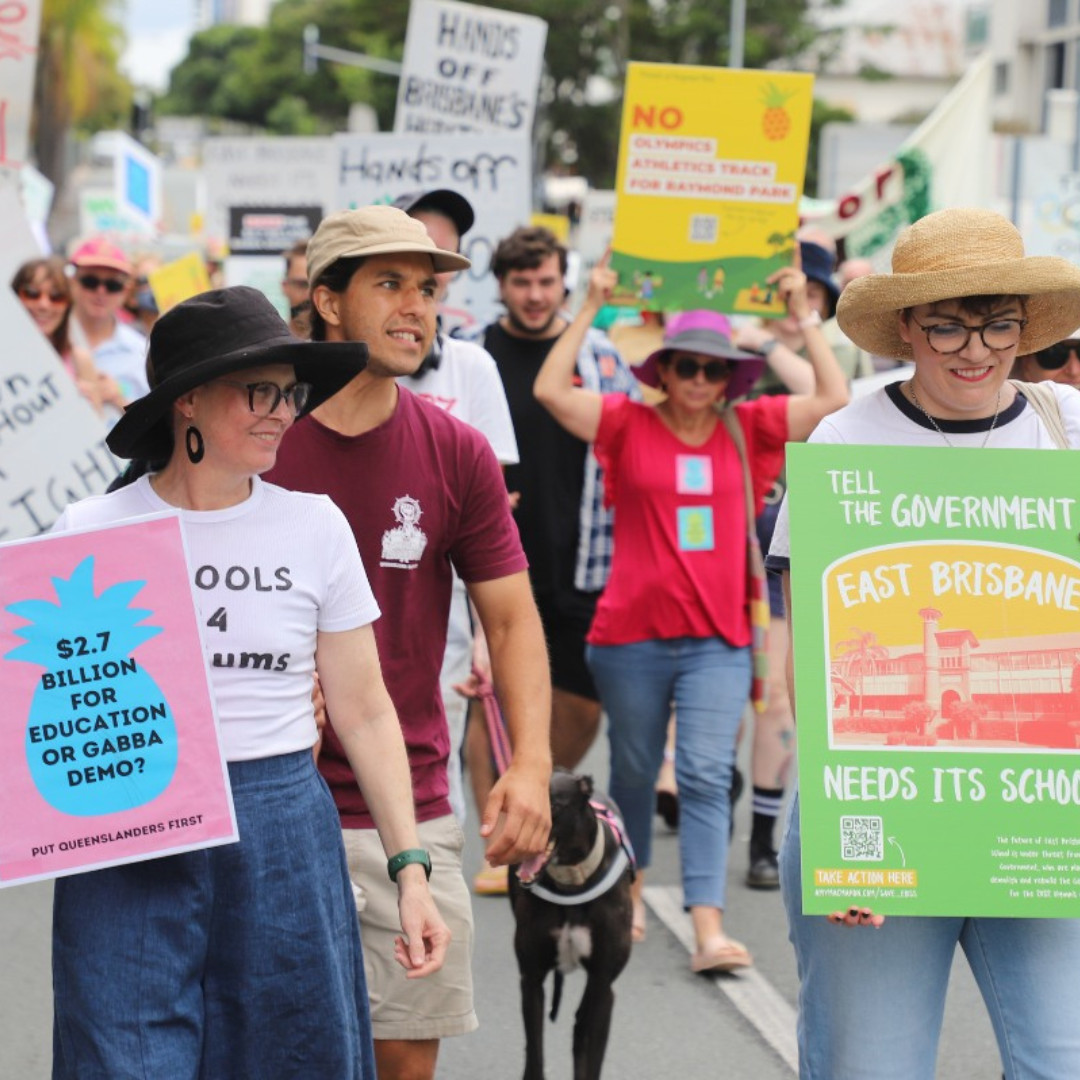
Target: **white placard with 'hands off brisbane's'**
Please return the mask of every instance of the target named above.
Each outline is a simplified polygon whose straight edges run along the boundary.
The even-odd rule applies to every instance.
[[[547,23],[533,16],[445,0],[412,0],[393,130],[400,133],[479,132],[531,135],[547,32]]]

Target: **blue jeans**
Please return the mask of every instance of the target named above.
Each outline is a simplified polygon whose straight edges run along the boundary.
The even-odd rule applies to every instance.
[[[888,917],[881,929],[836,927],[823,916],[802,914],[798,795],[792,799],[780,855],[781,882],[800,979],[798,1033],[801,1080],[933,1080],[949,974],[957,944],[963,949],[989,1012],[1008,1080],[1074,1080],[1080,1076],[1080,920],[928,917]]]
[[[675,766],[679,795],[679,840],[685,905],[723,908],[730,829],[730,790],[738,727],[750,691],[751,661],[749,648],[733,648],[720,638],[681,638],[612,646],[588,646],[587,656],[608,720],[611,760],[610,794],[620,807],[640,868],[650,864],[652,819],[655,805],[654,785],[663,759],[667,725],[673,705],[677,716]]]
[[[53,921],[54,1080],[216,1080],[224,1078],[371,1080],[375,1076],[366,988],[355,907],[336,809],[308,751],[229,764],[229,772],[240,837],[237,843],[62,878],[56,883]]]

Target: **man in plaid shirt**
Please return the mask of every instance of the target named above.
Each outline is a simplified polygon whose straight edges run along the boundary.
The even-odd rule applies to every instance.
[[[567,251],[548,229],[523,226],[499,243],[491,262],[506,313],[474,336],[496,360],[510,407],[521,460],[505,472],[522,541],[530,566],[530,578],[545,629],[552,670],[552,746],[554,763],[573,770],[590,747],[599,727],[601,705],[584,657],[584,640],[610,568],[612,545],[611,513],[602,506],[603,486],[598,465],[588,445],[565,432],[533,397],[533,381],[550,349],[569,324],[562,311],[566,296]],[[578,356],[576,377],[582,386],[604,393],[625,393],[637,398],[640,392],[635,378],[607,336],[593,328],[587,335]]]

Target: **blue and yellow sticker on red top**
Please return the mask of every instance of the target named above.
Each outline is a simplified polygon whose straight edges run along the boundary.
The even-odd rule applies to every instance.
[[[713,511],[712,506],[686,506],[677,508],[677,528],[680,551],[704,551],[713,550],[715,546]],[[676,458],[676,492],[681,495],[711,496],[713,492],[712,458],[707,455],[679,454]]]

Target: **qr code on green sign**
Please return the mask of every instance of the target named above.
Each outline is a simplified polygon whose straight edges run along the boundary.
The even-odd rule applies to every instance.
[[[859,860],[882,861],[884,857],[884,842],[882,818],[875,816],[843,816],[840,820],[842,859],[847,860]]]

